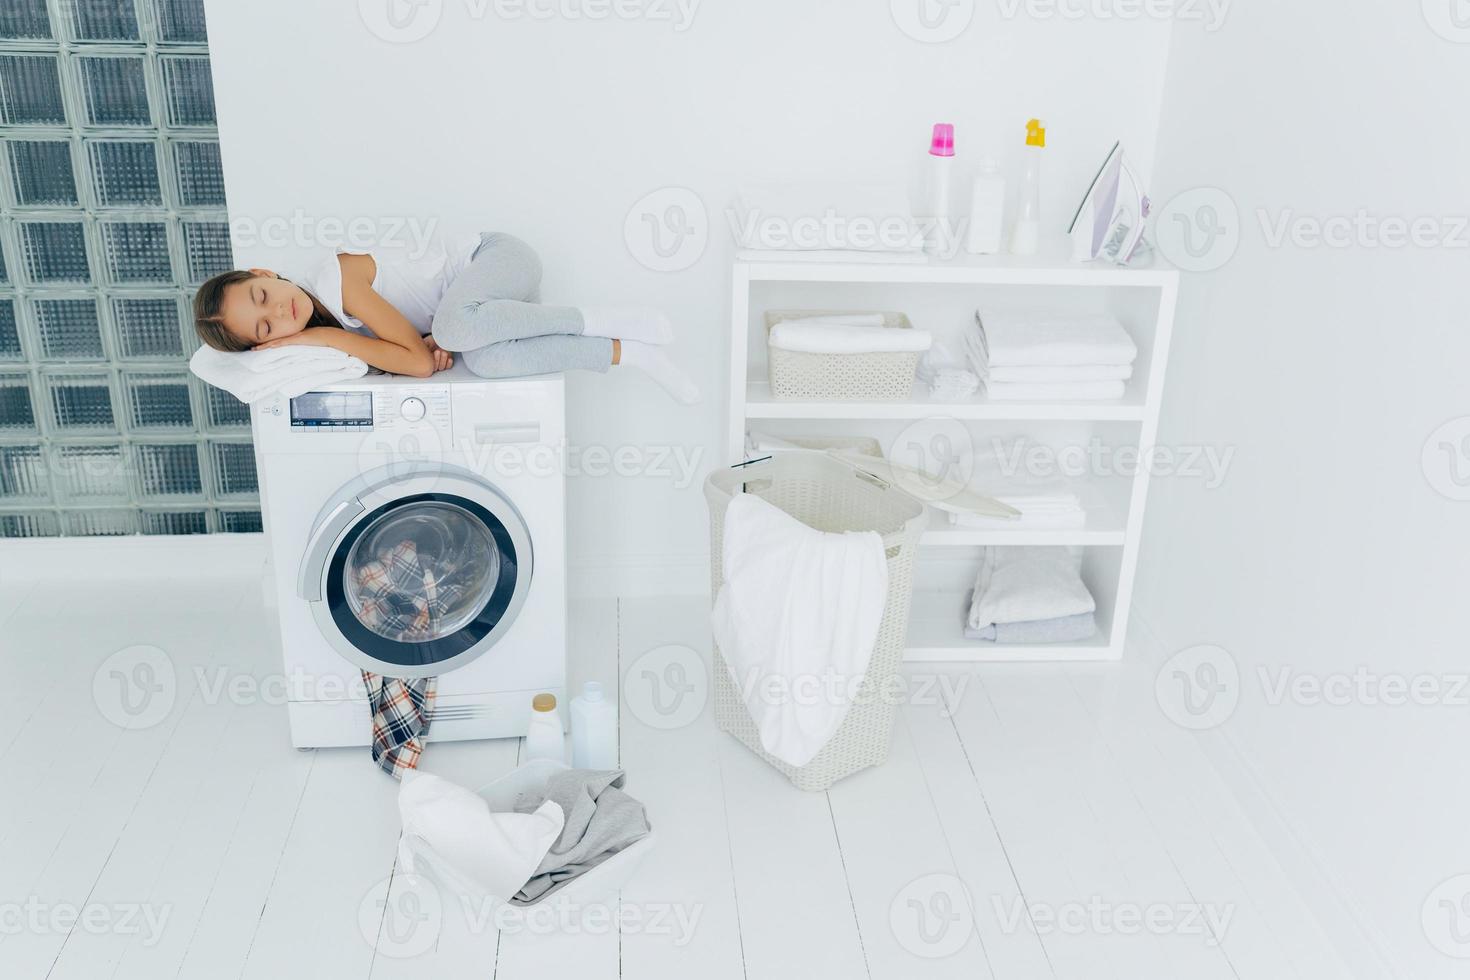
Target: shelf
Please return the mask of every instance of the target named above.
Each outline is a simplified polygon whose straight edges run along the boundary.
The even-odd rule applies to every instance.
[[[1042,402],[993,402],[980,395],[961,401],[939,401],[929,398],[925,387],[916,384],[908,401],[812,401],[778,400],[773,398],[766,382],[754,381],[747,384],[745,414],[746,419],[884,419],[915,420],[936,417],[950,417],[963,420],[1031,420],[1140,421],[1145,418],[1146,408],[1142,394],[1130,389],[1123,399],[1114,401]]]
[[[944,513],[931,507],[930,525],[924,532],[921,541],[922,546],[951,547],[1044,545],[1120,546],[1126,543],[1126,529],[1107,513],[1100,514],[1089,509],[1090,526],[1072,529],[976,529],[952,525]]]
[[[923,263],[767,261],[749,260],[735,262],[736,273],[753,282],[921,283],[971,285],[1103,286],[1162,287],[1177,284],[1178,271],[1167,268],[1125,268],[1103,263],[1077,263],[1069,260],[1064,249],[1040,256],[972,256],[964,254],[948,260],[931,259]]]
[[[964,638],[962,630],[970,596],[946,592],[914,592],[905,652],[905,662],[1024,662],[1103,661],[1120,659],[1121,649],[1110,644],[1106,615],[1099,615],[1099,632],[1091,639],[1075,643],[1007,645]]]

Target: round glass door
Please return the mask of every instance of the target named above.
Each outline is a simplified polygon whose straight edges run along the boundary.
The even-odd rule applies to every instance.
[[[524,533],[513,535],[499,517],[474,500],[454,494],[426,493],[390,500],[356,522],[339,540],[328,565],[325,599],[331,622],[360,666],[386,674],[402,667],[402,676],[426,676],[436,667],[451,668],[472,658],[464,655],[495,640],[513,618],[525,589],[521,559],[514,540],[528,541]]]

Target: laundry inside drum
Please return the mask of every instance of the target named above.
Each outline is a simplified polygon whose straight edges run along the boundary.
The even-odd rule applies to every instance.
[[[418,501],[398,506],[372,520],[350,549],[344,568],[344,590],[353,613],[362,624],[381,637],[402,642],[426,642],[454,634],[473,620],[489,601],[499,577],[500,559],[495,539],[483,521],[464,507],[441,501]]]

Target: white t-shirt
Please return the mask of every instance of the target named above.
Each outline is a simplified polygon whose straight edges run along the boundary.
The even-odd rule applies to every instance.
[[[408,319],[422,336],[431,334],[433,315],[449,286],[468,263],[482,239],[476,234],[431,238],[424,249],[411,255],[400,249],[365,250],[340,247],[321,261],[305,276],[294,281],[319,299],[348,330],[368,336],[375,336],[366,325],[343,311],[340,254],[371,254],[377,266],[372,288]]]

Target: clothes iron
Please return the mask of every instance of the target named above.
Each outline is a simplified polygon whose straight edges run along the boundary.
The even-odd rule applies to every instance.
[[[1114,144],[1083,198],[1068,230],[1072,243],[1072,258],[1077,261],[1107,260],[1120,265],[1126,265],[1147,249],[1143,237],[1150,208],[1150,201],[1137,174],[1127,160],[1120,142]]]

